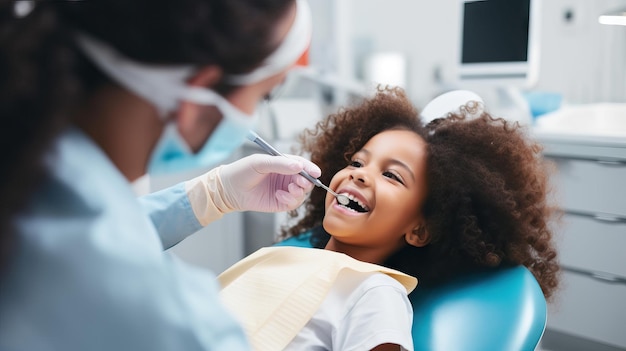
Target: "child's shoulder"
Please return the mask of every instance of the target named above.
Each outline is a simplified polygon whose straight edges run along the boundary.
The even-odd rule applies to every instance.
[[[379,271],[361,271],[348,269],[344,269],[339,272],[335,281],[333,289],[338,290],[349,291],[353,298],[359,298],[368,294],[383,294],[387,295],[392,294],[398,294],[406,296],[411,290],[400,280],[395,276]],[[412,277],[410,279],[416,279]]]

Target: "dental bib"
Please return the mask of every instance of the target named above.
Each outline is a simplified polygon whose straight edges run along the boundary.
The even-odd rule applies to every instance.
[[[284,349],[311,318],[319,307],[340,274],[379,272],[386,274],[395,279],[404,286],[408,294],[417,286],[417,279],[398,271],[381,266],[356,260],[344,254],[327,250],[295,247],[270,247],[261,249],[240,261],[218,276],[218,280],[222,287],[220,294],[223,303],[241,322],[254,350],[259,351]]]

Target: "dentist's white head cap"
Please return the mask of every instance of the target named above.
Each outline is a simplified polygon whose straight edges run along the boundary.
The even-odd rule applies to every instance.
[[[306,0],[296,0],[296,15],[293,23],[289,31],[277,49],[264,60],[262,64],[253,71],[249,73],[237,75],[229,75],[226,79],[227,82],[234,85],[246,85],[256,83],[279,73],[297,62],[309,47],[312,33],[312,20],[310,8]]]

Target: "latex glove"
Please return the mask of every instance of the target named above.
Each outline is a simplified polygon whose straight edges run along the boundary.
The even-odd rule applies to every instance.
[[[295,156],[282,157],[260,154],[255,154],[225,166],[221,167],[219,174],[225,191],[226,200],[235,210],[248,211],[274,212],[291,210],[296,208],[304,201],[305,197],[313,188],[313,184],[297,173],[304,170],[316,178],[321,175],[321,170],[313,163],[301,157]]]
[[[186,183],[186,190],[195,214],[201,224],[205,225],[229,212],[236,211],[248,211],[275,212],[291,210],[298,207],[313,188],[313,184],[298,174],[303,169],[314,177],[321,176],[321,170],[313,163],[301,157],[291,155],[284,157],[261,154],[255,154],[226,165],[221,166]]]

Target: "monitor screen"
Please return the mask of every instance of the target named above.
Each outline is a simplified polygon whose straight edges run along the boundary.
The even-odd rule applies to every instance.
[[[536,78],[537,64],[537,28],[539,20],[536,15],[538,0],[461,0],[460,77],[461,81],[476,80],[498,84],[510,84],[530,86]]]

